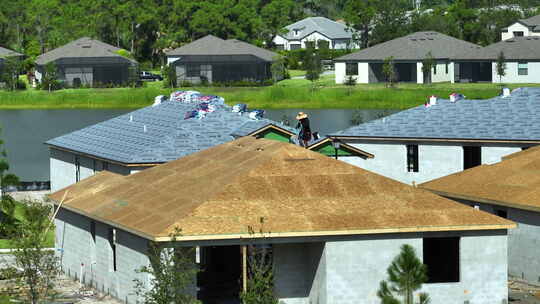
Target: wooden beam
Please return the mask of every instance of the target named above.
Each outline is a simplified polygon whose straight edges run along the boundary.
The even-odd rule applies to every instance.
[[[244,293],[247,292],[247,245],[243,245],[241,246],[242,256],[242,289]]]

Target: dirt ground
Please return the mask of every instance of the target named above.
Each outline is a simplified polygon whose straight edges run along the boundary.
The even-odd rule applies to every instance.
[[[528,284],[518,279],[510,278],[508,282],[509,290],[509,304],[540,304],[540,286],[536,286]]]

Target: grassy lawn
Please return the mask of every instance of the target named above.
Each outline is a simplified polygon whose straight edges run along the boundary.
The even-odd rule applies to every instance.
[[[55,237],[54,228],[51,228],[47,233],[46,237],[44,241],[44,246],[48,248],[50,248],[54,247],[54,239]],[[5,239],[0,239],[0,249],[7,249],[11,248],[11,246],[9,240]],[[18,203],[15,210],[15,217],[18,219],[22,219],[23,215],[22,212],[22,207]]]
[[[304,76],[306,73],[306,71],[302,70],[288,70],[290,77]]]
[[[310,81],[303,79],[288,79],[268,87],[198,87],[181,89],[197,90],[204,94],[212,94],[224,97],[228,104],[246,103],[252,108],[276,109],[283,108],[304,108],[308,109],[327,108],[382,109],[406,109],[424,103],[429,95],[436,95],[446,99],[451,92],[459,92],[465,95],[469,99],[484,99],[493,97],[499,94],[500,88],[498,84],[483,83],[477,84],[466,83],[462,84],[441,83],[429,85],[415,84],[400,84],[395,88],[386,88],[384,84],[359,84],[353,87],[334,84],[334,75],[326,75],[316,82],[315,89]],[[153,102],[154,97],[158,95],[168,95],[173,89],[162,89],[162,82],[148,82],[143,88],[83,89],[67,89],[51,92],[30,89],[16,92],[0,91],[0,109],[20,109],[103,108],[138,108],[149,105]],[[540,86],[539,84],[516,84],[507,86],[511,88],[530,86]]]

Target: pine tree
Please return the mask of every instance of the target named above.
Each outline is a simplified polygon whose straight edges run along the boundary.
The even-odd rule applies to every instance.
[[[406,244],[401,247],[401,252],[392,262],[387,270],[388,278],[388,282],[383,280],[380,284],[380,288],[377,294],[383,304],[414,304],[413,297],[413,293],[421,288],[422,284],[427,281],[427,268],[418,258],[413,247]],[[426,293],[419,294],[419,304],[429,304],[430,300]],[[396,298],[395,294],[399,295],[403,297],[403,303]]]

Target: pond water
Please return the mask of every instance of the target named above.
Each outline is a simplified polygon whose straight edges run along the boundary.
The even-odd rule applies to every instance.
[[[23,181],[49,181],[49,154],[47,146],[43,144],[47,140],[108,119],[125,113],[132,110],[89,110],[68,109],[64,110],[0,110],[0,124],[1,130],[0,139],[4,140],[12,173],[16,174]],[[285,109],[281,110],[268,110],[265,117],[278,121],[289,121],[292,126],[296,123],[295,116],[300,110],[309,113],[313,131],[318,131],[322,135],[344,129],[359,121],[364,122],[397,112],[397,110],[362,110],[340,109],[314,110]]]

